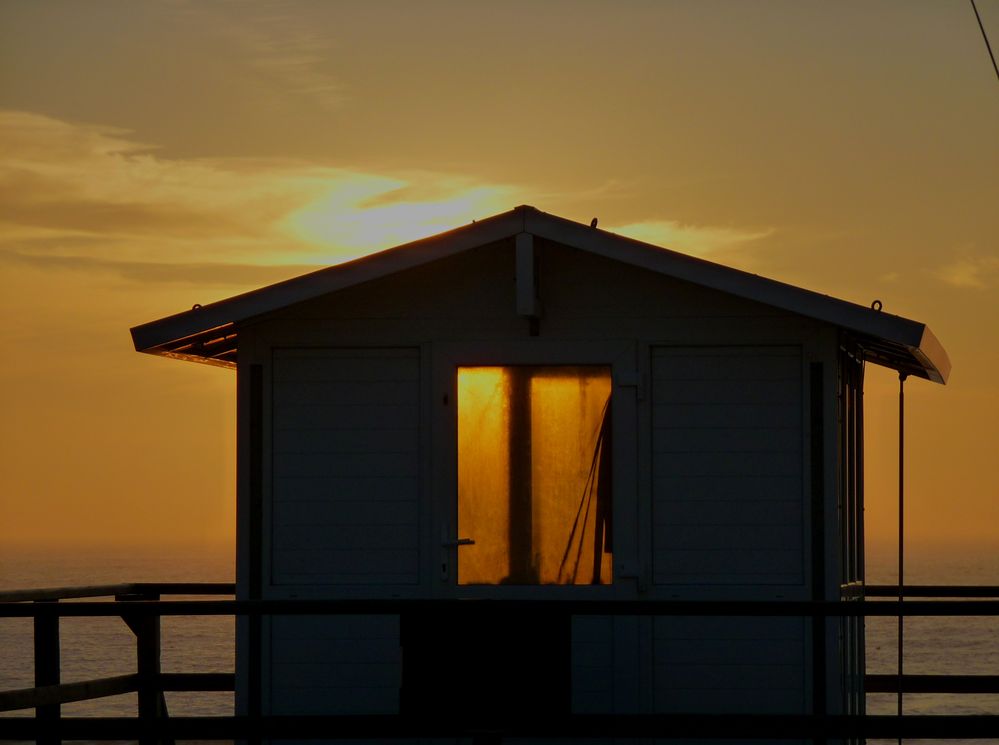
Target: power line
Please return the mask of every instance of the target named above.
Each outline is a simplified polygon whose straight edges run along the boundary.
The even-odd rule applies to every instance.
[[[972,6],[985,43],[996,74],[997,80],[999,80],[999,65],[997,65],[996,59],[991,47],[988,37],[977,8],[975,0],[970,0]]]

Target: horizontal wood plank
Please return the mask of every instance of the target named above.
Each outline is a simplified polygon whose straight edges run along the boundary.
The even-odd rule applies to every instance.
[[[308,454],[362,453],[383,452],[417,452],[419,444],[419,431],[415,428],[395,428],[388,426],[382,429],[357,429],[341,428],[276,430],[274,434],[274,453],[279,454],[291,453]]]
[[[699,403],[685,402],[675,403],[660,403],[652,405],[653,425],[656,430],[675,428],[694,430],[705,428],[758,428],[763,421],[769,426],[782,427],[801,427],[802,413],[799,403],[749,403],[703,402]]]
[[[313,526],[319,529],[370,526],[407,526],[414,530],[418,519],[418,503],[413,499],[399,501],[384,499],[372,499],[368,501],[335,499],[331,496],[329,500],[302,501],[278,501],[273,507],[274,530],[290,527]]]
[[[702,616],[656,616],[653,628],[654,637],[657,645],[665,641],[681,640],[691,642],[702,642],[707,639],[716,642],[726,640],[741,642],[752,642],[794,640],[803,642],[805,635],[805,622],[797,618],[781,618]]]
[[[384,584],[386,577],[409,577],[415,583],[418,570],[418,550],[397,548],[381,549],[367,548],[358,550],[327,548],[299,549],[295,548],[274,548],[274,576],[278,583],[290,582],[291,575],[301,578],[313,577],[316,584],[322,584],[324,580],[335,576],[354,577],[361,583],[366,576],[371,583]]]
[[[359,559],[370,550],[387,551],[406,549],[416,550],[418,546],[417,528],[411,524],[395,524],[383,525],[371,522],[367,524],[341,525],[334,526],[316,523],[290,526],[276,526],[273,533],[276,544],[282,546],[294,546],[297,551],[325,550],[332,545],[338,550],[348,550],[358,552]]]
[[[275,408],[273,418],[275,430],[293,429],[318,430],[337,428],[352,430],[375,429],[418,428],[420,421],[418,404],[407,405],[383,403],[333,404],[284,404]]]
[[[734,579],[747,575],[760,576],[773,576],[787,582],[788,577],[801,577],[801,550],[776,548],[735,550],[722,546],[712,550],[682,550],[670,548],[656,552],[656,575],[687,575],[704,578],[707,582],[716,581],[727,576]]]
[[[324,501],[335,502],[396,502],[415,501],[418,493],[418,481],[412,477],[393,477],[375,474],[358,476],[348,476],[338,475],[334,477],[310,476],[296,476],[274,477],[274,501],[288,503]]]
[[[742,353],[705,352],[698,354],[696,350],[689,348],[671,353],[664,352],[658,347],[653,352],[653,379],[658,382],[711,380],[716,381],[781,381],[790,382],[799,381],[801,374],[799,348],[791,348],[786,351],[767,354],[758,347],[742,348]]]
[[[272,619],[272,637],[276,640],[298,640],[302,639],[325,640],[380,640],[391,641],[397,644],[400,637],[400,620],[398,615],[364,615],[324,615],[295,617],[279,616]]]
[[[655,453],[654,476],[685,477],[771,477],[798,476],[802,471],[801,452],[770,451],[766,452],[667,453]]]
[[[653,479],[653,492],[656,505],[665,507],[673,504],[691,501],[704,504],[712,510],[741,507],[747,510],[760,510],[781,509],[779,505],[769,504],[776,502],[792,503],[795,509],[795,515],[801,515],[802,480],[800,475],[778,476],[728,476],[706,475],[702,476],[660,476]]]
[[[713,454],[729,452],[742,453],[764,453],[775,452],[790,453],[800,458],[802,435],[801,426],[765,426],[736,428],[728,427],[704,428],[657,428],[652,432],[653,453]]]
[[[802,551],[803,541],[801,525],[791,523],[782,525],[757,525],[751,530],[746,530],[745,526],[691,525],[680,531],[673,531],[668,534],[664,530],[657,533],[653,542],[657,551],[673,549],[680,551],[697,551],[710,547],[743,551],[748,550],[765,550],[780,546],[782,550],[798,552]]]
[[[653,404],[708,404],[712,405],[725,404],[750,405],[795,404],[800,401],[800,385],[799,381],[767,380],[654,380],[653,391]]]
[[[275,458],[274,473],[276,478],[300,477],[313,478],[320,477],[345,478],[366,476],[380,478],[416,478],[419,472],[419,461],[417,452],[378,452],[374,453],[331,453],[319,455],[314,454],[284,453]]]
[[[412,401],[414,396],[418,395],[418,378],[397,380],[373,380],[289,382],[275,384],[275,399],[280,400],[284,406],[334,406],[385,404],[394,405],[405,404]]]

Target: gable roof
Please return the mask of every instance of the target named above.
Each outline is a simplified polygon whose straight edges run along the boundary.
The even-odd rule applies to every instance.
[[[353,260],[131,328],[136,351],[230,367],[235,366],[239,323],[284,307],[454,255],[473,248],[526,233],[698,285],[835,325],[854,334],[866,360],[944,384],[951,369],[945,350],[925,324],[604,231],[542,212],[527,205],[509,211],[456,229]]]

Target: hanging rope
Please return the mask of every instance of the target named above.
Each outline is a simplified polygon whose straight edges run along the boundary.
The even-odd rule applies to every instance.
[[[606,442],[609,438],[610,408],[610,396],[604,404],[598,427],[589,471],[573,523],[559,567],[558,576],[560,583],[575,584],[584,548],[584,539],[594,493],[597,495],[597,509],[595,533],[595,541],[602,546],[605,542],[604,533],[607,527],[604,513],[606,496],[599,493],[602,460],[610,453]],[[600,584],[599,564],[601,552],[595,544],[595,574],[590,583]],[[573,552],[571,571],[567,569]]]

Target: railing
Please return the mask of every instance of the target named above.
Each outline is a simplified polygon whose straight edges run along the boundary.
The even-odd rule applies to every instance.
[[[816,619],[859,616],[999,616],[999,599],[999,586],[909,586],[905,591],[908,598],[965,598],[954,600],[750,601],[647,601],[427,600],[162,600],[163,595],[233,595],[232,584],[140,584],[0,592],[0,617],[32,617],[34,622],[35,687],[0,692],[0,711],[35,708],[35,717],[0,717],[0,739],[34,739],[43,744],[68,739],[138,739],[144,743],[170,742],[176,738],[259,740],[263,738],[473,737],[477,742],[497,742],[503,737],[682,737],[694,739],[765,736],[777,739],[874,738],[999,738],[999,716],[987,715],[828,715],[817,701],[811,714],[779,715],[599,715],[505,716],[502,722],[474,720],[459,713],[443,718],[407,714],[376,716],[274,716],[168,717],[165,691],[233,691],[236,677],[230,673],[163,673],[160,668],[160,623],[162,616],[247,616],[359,614],[410,616],[462,612],[527,613],[565,618],[575,615],[799,617]],[[137,673],[72,683],[60,683],[59,619],[63,617],[121,617],[136,637]],[[873,692],[948,693],[999,693],[999,675],[904,675],[866,675],[865,688]],[[138,717],[62,717],[61,704],[131,692],[138,692]],[[867,598],[891,598],[898,592],[895,586],[867,586],[863,591]],[[113,602],[82,599],[113,596]],[[83,602],[60,603],[65,598]]]
[[[232,596],[235,591],[233,583],[131,583],[125,584],[34,589],[0,592],[0,608],[7,607],[11,612],[0,611],[0,617],[29,616],[33,617],[34,645],[34,687],[0,692],[0,711],[35,708],[31,737],[41,744],[58,742],[63,721],[60,708],[62,704],[137,692],[139,722],[160,722],[167,717],[165,691],[233,691],[236,677],[230,673],[162,673],[160,667],[161,640],[160,615],[136,610],[138,603],[158,603],[163,595]],[[100,598],[113,597],[114,603],[98,602],[102,609],[117,609],[112,615],[119,616],[133,633],[136,641],[136,673],[68,683],[61,682],[59,617],[75,614],[64,612],[67,608],[94,604],[59,604],[59,600]],[[0,733],[11,728],[16,731],[25,723],[0,718]],[[102,613],[85,613],[81,615],[109,615]]]

